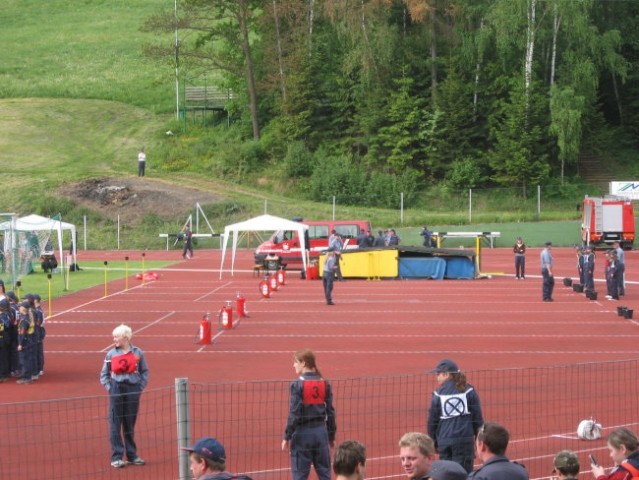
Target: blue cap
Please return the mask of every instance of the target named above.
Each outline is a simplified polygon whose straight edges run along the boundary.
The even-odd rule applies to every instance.
[[[432,463],[427,477],[433,480],[467,480],[468,474],[464,468],[459,464],[455,462],[447,460],[437,460]]]
[[[202,457],[218,463],[224,463],[226,462],[224,446],[213,437],[203,437],[196,442],[192,447],[182,449],[186,451],[196,453]]]
[[[449,359],[442,359],[436,366],[433,370],[429,371],[429,373],[459,373],[460,371],[456,363]]]

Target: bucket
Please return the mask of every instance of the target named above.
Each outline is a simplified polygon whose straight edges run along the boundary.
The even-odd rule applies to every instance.
[[[584,288],[585,287],[581,284],[572,284],[573,291],[578,293],[582,293]]]
[[[590,300],[597,300],[597,293],[596,291],[589,290],[585,292],[587,296]]]
[[[626,308],[624,314],[624,318],[627,319],[632,319],[633,317],[633,309],[630,309]]]
[[[572,279],[573,278],[567,277],[563,279],[563,282],[564,286],[569,287],[572,285]]]
[[[627,309],[627,307],[623,306],[618,306],[617,308],[617,312],[618,316],[625,316],[625,313]]]

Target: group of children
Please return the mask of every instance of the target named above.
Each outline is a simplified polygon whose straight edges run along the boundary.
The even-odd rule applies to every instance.
[[[0,384],[12,378],[16,378],[18,384],[30,384],[37,380],[44,372],[44,353],[43,342],[45,337],[44,316],[41,306],[41,297],[37,294],[27,294],[20,300],[14,291],[5,292],[4,284],[0,279]]]
[[[614,248],[605,251],[605,256],[604,273],[606,284],[606,298],[610,300],[619,300],[619,297],[625,295],[625,283],[624,279],[625,269],[625,254],[619,243],[615,241]],[[590,245],[577,248],[577,265],[580,281],[583,286],[585,291],[595,291],[594,282],[595,256],[594,251]]]

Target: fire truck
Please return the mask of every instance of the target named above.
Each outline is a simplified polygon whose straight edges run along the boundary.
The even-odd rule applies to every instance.
[[[616,241],[620,242],[621,247],[625,249],[632,248],[635,237],[635,226],[633,202],[629,198],[616,196],[596,197],[586,196],[583,201],[582,212],[581,234],[583,243],[595,246],[610,246]]]

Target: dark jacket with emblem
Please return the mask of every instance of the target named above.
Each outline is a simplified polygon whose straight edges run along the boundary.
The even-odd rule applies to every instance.
[[[452,379],[447,379],[433,394],[428,416],[427,433],[434,440],[436,448],[444,448],[460,442],[473,441],[484,422],[479,397],[472,385],[468,384],[462,393],[457,389]]]
[[[290,440],[297,429],[301,427],[309,427],[326,426],[328,434],[329,441],[334,441],[336,430],[335,411],[333,405],[333,397],[330,383],[325,380],[316,372],[306,372],[301,375],[300,378],[292,382],[290,386],[290,400],[289,413],[284,435],[284,440]],[[319,394],[315,400],[308,400],[310,394],[309,390],[316,386],[320,387]],[[305,400],[305,383],[306,385],[306,394],[307,400]],[[321,391],[323,386],[323,394]]]

